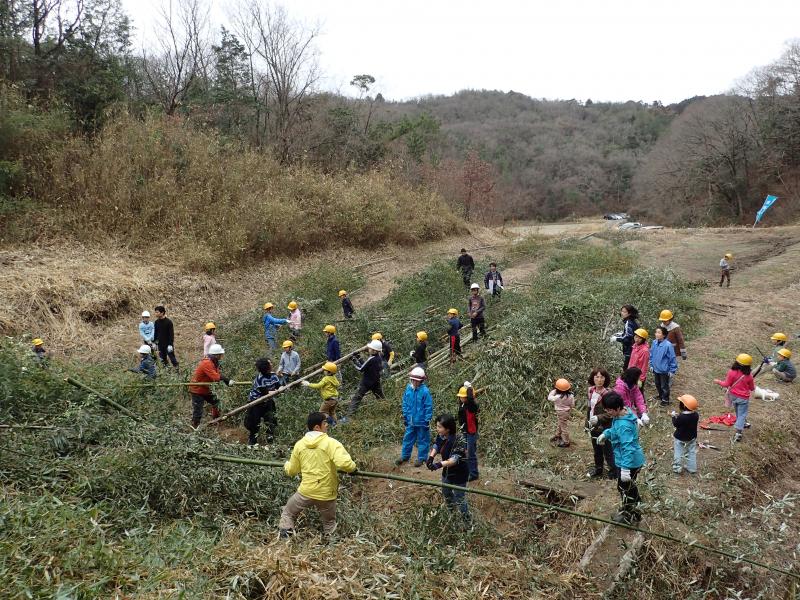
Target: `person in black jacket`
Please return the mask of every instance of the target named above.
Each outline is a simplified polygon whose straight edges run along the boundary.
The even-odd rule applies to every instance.
[[[697,410],[699,403],[694,396],[687,394],[678,397],[680,412],[672,411],[671,415],[673,424],[675,428],[674,436],[674,449],[673,472],[678,475],[683,471],[685,462],[685,469],[690,474],[695,474],[697,470],[697,437],[699,418]]]
[[[357,410],[363,398],[368,392],[372,392],[378,399],[384,399],[381,383],[381,375],[383,359],[381,355],[382,345],[379,340],[371,340],[368,345],[368,349],[369,355],[366,361],[362,361],[359,355],[354,355],[352,359],[357,370],[362,373],[362,378],[358,388],[351,398],[346,415],[337,422],[340,424],[346,423],[349,419]]]
[[[419,331],[416,335],[416,339],[417,343],[414,350],[410,352],[410,356],[414,362],[416,367],[427,369],[427,361],[428,357],[427,350],[428,333],[424,331]]]
[[[164,366],[168,366],[168,359],[173,367],[177,369],[179,365],[174,352],[174,327],[172,321],[166,317],[166,310],[164,306],[160,305],[154,308],[156,318],[154,325],[154,342],[157,347],[159,356]]]
[[[342,309],[345,319],[352,319],[354,314],[354,309],[352,303],[349,298],[347,292],[344,290],[340,290],[338,295],[341,300]]]
[[[469,288],[471,284],[471,277],[475,268],[475,264],[473,259],[467,252],[465,248],[461,248],[460,255],[457,261],[456,269],[461,272],[463,281],[466,288]]]
[[[441,414],[436,419],[437,436],[426,462],[428,469],[432,471],[442,469],[442,482],[456,486],[466,488],[469,472],[466,458],[467,454],[466,440],[462,434],[457,431],[457,427],[454,417],[449,414]],[[443,497],[448,507],[459,510],[465,522],[471,522],[471,517],[466,498],[466,493],[448,488],[442,488]],[[441,461],[434,461],[437,454],[441,454]]]
[[[490,270],[486,273],[484,278],[485,288],[490,292],[493,297],[499,297],[502,289],[503,289],[503,281],[502,274],[497,269],[497,264],[493,261],[490,265]]]
[[[621,307],[620,312],[623,322],[624,330],[612,336],[610,340],[613,343],[621,343],[624,360],[623,363],[623,371],[628,368],[634,341],[635,330],[639,328],[639,324],[637,323],[638,311],[634,306],[627,304]]]
[[[457,396],[459,401],[458,418],[461,433],[465,436],[467,447],[468,481],[473,481],[479,479],[477,451],[478,427],[478,413],[480,409],[475,399],[475,392],[469,381],[465,381],[464,386],[459,389]]]

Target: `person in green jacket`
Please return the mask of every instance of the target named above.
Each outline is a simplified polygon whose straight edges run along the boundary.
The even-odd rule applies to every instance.
[[[301,475],[301,483],[297,491],[283,507],[279,523],[279,538],[287,538],[294,533],[295,519],[306,508],[314,506],[318,509],[322,523],[323,534],[330,535],[336,530],[336,504],[339,480],[337,471],[352,473],[356,471],[357,466],[341,443],[327,435],[328,426],[326,413],[312,411],[307,418],[307,433],[294,446],[290,459],[283,465],[287,475],[292,476]]]
[[[337,366],[334,362],[328,361],[323,365],[322,369],[326,373],[318,383],[312,383],[304,380],[301,385],[319,390],[322,402],[319,411],[326,414],[328,424],[332,426],[336,424],[336,409],[339,399],[339,393],[338,389],[341,383],[336,375],[338,370]]]

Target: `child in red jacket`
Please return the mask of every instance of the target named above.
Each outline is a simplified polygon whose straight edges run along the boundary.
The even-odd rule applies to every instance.
[[[634,334],[634,342],[629,363],[629,368],[634,367],[639,368],[641,372],[638,384],[639,389],[644,389],[647,374],[649,366],[649,360],[650,354],[648,344],[647,346],[648,331],[642,328],[637,328]]]
[[[735,410],[736,416],[734,441],[738,442],[742,440],[748,412],[750,395],[755,389],[754,379],[751,373],[752,357],[748,354],[742,353],[737,356],[735,361],[728,372],[725,380],[715,379],[713,382],[727,389],[726,405],[732,406]]]

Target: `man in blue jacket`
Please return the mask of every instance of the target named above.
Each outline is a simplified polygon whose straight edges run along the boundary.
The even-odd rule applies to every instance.
[[[403,421],[406,428],[402,444],[401,457],[394,462],[398,466],[410,460],[415,443],[417,447],[417,460],[414,464],[415,467],[421,467],[427,458],[430,448],[430,423],[433,413],[433,400],[425,381],[426,376],[424,370],[416,366],[410,373],[409,377],[410,381],[405,390],[402,401],[402,411]]]
[[[263,305],[264,312],[263,321],[265,334],[265,338],[270,350],[273,351],[277,348],[276,337],[276,331],[279,326],[288,323],[287,319],[278,318],[273,316],[271,312],[274,308],[274,304],[269,302]]]
[[[612,417],[612,425],[597,438],[597,444],[611,443],[618,474],[617,487],[622,499],[622,505],[619,511],[611,518],[616,522],[630,525],[641,520],[641,513],[637,507],[641,500],[636,483],[636,479],[645,461],[644,453],[639,443],[637,416],[625,406],[622,397],[615,392],[609,392],[602,397],[600,401],[608,414]]]

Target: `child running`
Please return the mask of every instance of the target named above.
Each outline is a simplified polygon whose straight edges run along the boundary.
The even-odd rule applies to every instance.
[[[464,436],[457,432],[456,421],[452,415],[446,413],[436,417],[436,424],[437,436],[429,454],[426,464],[429,470],[434,471],[442,468],[442,482],[452,485],[465,488],[468,480],[469,470],[466,459],[467,453],[467,448]],[[448,488],[442,488],[442,492],[446,505],[452,509],[459,511],[465,523],[471,522],[471,517],[468,506],[465,492]],[[441,455],[441,461],[434,461],[437,454]]]
[[[597,444],[611,443],[615,462],[618,471],[617,488],[621,496],[622,504],[618,512],[611,519],[618,523],[631,524],[641,520],[641,513],[637,507],[641,500],[636,483],[637,476],[645,461],[645,457],[639,442],[638,428],[636,415],[625,405],[621,396],[615,392],[609,392],[600,399],[608,414],[612,417],[612,425],[597,438]]]
[[[324,364],[322,368],[325,374],[318,383],[312,383],[308,381],[302,381],[300,385],[314,389],[319,390],[322,402],[319,411],[327,415],[327,423],[332,426],[336,425],[336,409],[339,399],[339,390],[340,382],[337,376],[338,366],[334,363],[329,361]]]
[[[554,403],[557,420],[557,427],[555,435],[550,439],[551,443],[556,443],[558,447],[566,448],[570,446],[570,441],[568,429],[569,418],[571,409],[575,407],[575,399],[574,394],[570,391],[572,386],[570,382],[562,377],[555,381],[555,389],[551,390],[548,396],[548,400]]]
[[[715,379],[713,382],[727,389],[726,404],[734,408],[736,415],[734,442],[741,442],[748,412],[750,396],[755,389],[754,379],[751,373],[751,368],[753,360],[749,354],[739,353],[728,372],[725,380]]]
[[[698,402],[694,396],[686,394],[678,397],[680,412],[672,411],[671,413],[673,426],[675,427],[674,438],[674,449],[673,472],[678,475],[683,471],[685,462],[685,470],[691,474],[695,474],[697,470],[697,435],[699,416],[697,412]]]
[[[248,408],[244,422],[245,426],[249,433],[248,444],[253,447],[256,443],[262,419],[266,423],[267,437],[267,443],[273,442],[277,425],[276,406],[274,398],[270,398],[258,404]],[[252,402],[272,392],[280,389],[280,383],[278,378],[272,371],[272,365],[270,360],[266,358],[259,358],[255,364],[257,373],[248,396],[248,402]]]

